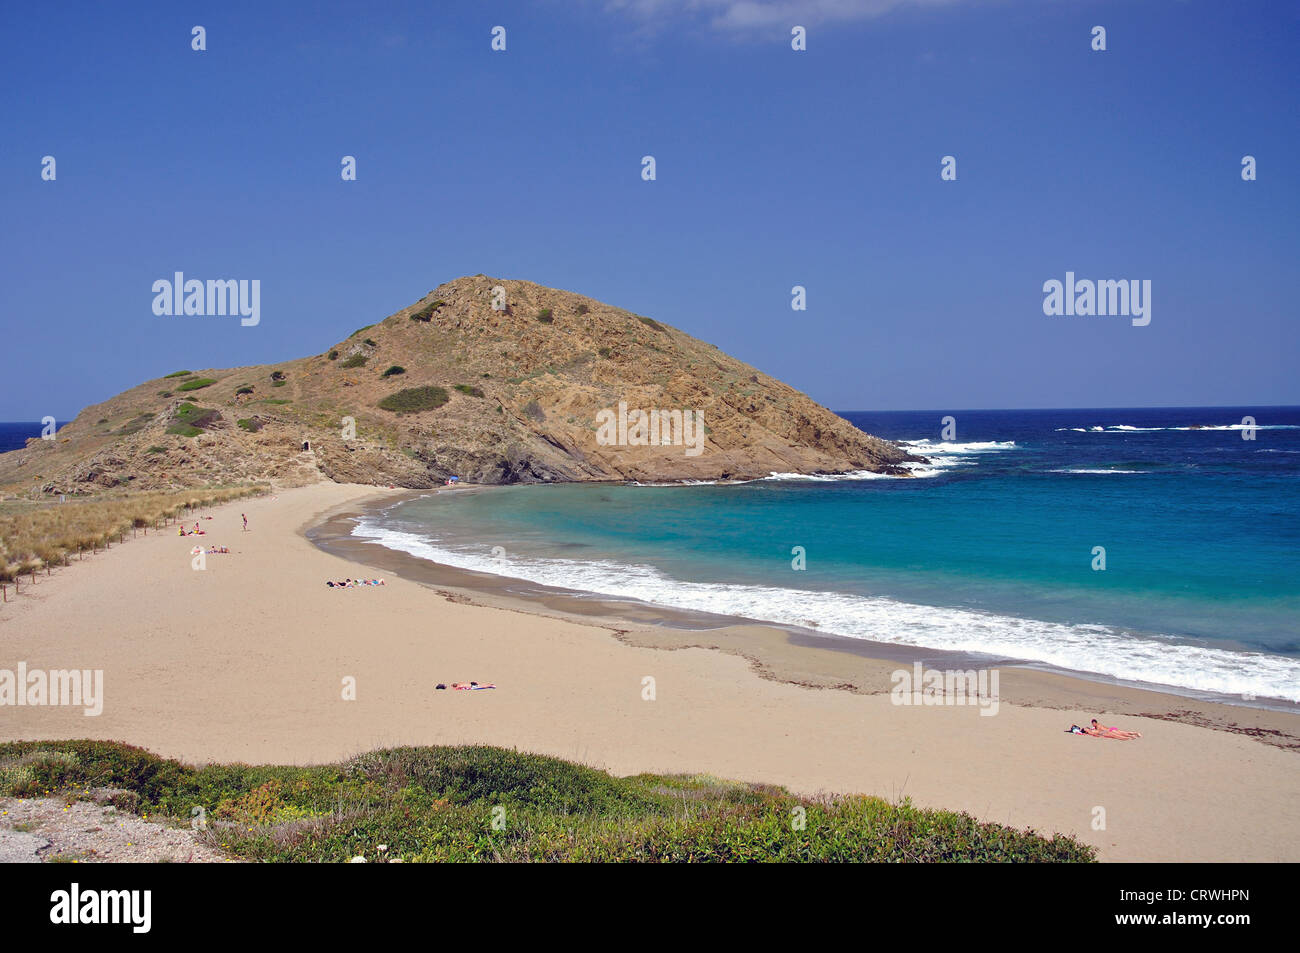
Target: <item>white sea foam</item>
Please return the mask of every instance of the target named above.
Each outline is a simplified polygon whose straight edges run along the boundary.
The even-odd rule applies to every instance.
[[[889,474],[863,470],[833,474],[805,474],[793,472],[773,472],[768,476],[761,479],[768,481],[800,481],[823,482],[853,481],[881,479],[898,479],[907,477],[897,474]]]
[[[628,485],[640,487],[664,487],[717,485],[719,481],[713,480],[697,480],[685,479],[687,480],[660,482],[645,482],[631,481]],[[751,481],[726,481],[729,482],[742,483]]]
[[[1136,474],[1143,473],[1148,471],[1121,469],[1067,468],[1047,470],[1047,472],[1055,473],[1078,474]]]
[[[897,441],[899,444],[913,448],[920,453],[928,454],[932,453],[959,454],[978,453],[1015,448],[1017,444],[1013,441],[955,442],[933,442],[926,438],[912,441]]]
[[[1300,660],[1258,653],[1237,652],[1182,644],[1156,637],[1135,635],[1104,625],[1070,625],[962,609],[917,605],[884,598],[751,585],[698,583],[670,578],[652,566],[613,562],[518,556],[494,557],[486,545],[475,551],[453,548],[418,534],[388,529],[363,519],[352,534],[387,547],[451,566],[528,580],[534,583],[679,608],[808,627],[828,633],[886,643],[1003,656],[1112,677],[1225,694],[1245,694],[1300,702]]]
[[[1268,424],[1247,425],[1236,423],[1235,424],[1164,427],[1143,427],[1123,424],[1106,426],[1055,428],[1055,432],[1104,432],[1113,433],[1179,431],[1226,431],[1249,430],[1289,430],[1300,429],[1300,425]]]

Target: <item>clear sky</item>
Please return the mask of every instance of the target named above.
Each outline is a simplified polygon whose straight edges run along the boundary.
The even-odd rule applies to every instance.
[[[0,419],[69,418],[85,405],[172,370],[259,364],[316,353],[458,276],[481,273],[570,289],[660,319],[711,342],[840,410],[1300,404],[1297,280],[1300,276],[1300,5],[1292,2],[1024,0],[545,0],[515,2],[4,4],[0,11]],[[260,279],[262,319],[154,316],[152,283],[179,270],[189,277]],[[1137,328],[1125,317],[1045,316],[1043,282],[1078,278],[1151,280],[1151,324]],[[808,311],[790,310],[792,286],[806,286]],[[807,27],[807,51],[791,50],[791,26]],[[340,179],[342,156],[357,157],[357,181]],[[942,156],[956,157],[957,181],[940,180]],[[1256,156],[1258,180],[1242,181],[1242,156]],[[641,156],[655,156],[657,180],[642,181]],[[506,27],[506,52],[490,50],[495,25]],[[192,26],[206,28],[206,51],[191,50]],[[1106,51],[1091,50],[1093,26],[1106,27]],[[41,179],[45,155],[56,158],[56,180]]]

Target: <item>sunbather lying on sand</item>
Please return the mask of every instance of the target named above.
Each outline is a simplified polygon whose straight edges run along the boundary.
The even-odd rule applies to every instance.
[[[1102,726],[1094,717],[1088,727],[1084,729],[1085,733],[1095,737],[1111,738],[1118,740],[1131,740],[1142,737],[1141,732],[1123,730],[1116,727]]]
[[[465,690],[469,691],[474,690],[495,689],[496,686],[492,683],[482,684],[472,681],[467,683],[453,683],[451,687],[457,690]]]

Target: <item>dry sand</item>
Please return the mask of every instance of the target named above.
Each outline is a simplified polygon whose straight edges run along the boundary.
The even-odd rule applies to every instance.
[[[105,700],[102,716],[56,707],[0,707],[0,739],[48,740],[86,737],[124,741],[182,760],[305,763],[337,760],[380,745],[482,742],[584,761],[620,775],[646,771],[700,773],[781,784],[799,792],[863,792],[967,811],[982,819],[1076,836],[1099,847],[1106,861],[1300,861],[1300,759],[1295,715],[1201,703],[1035,672],[1002,670],[1002,704],[992,718],[971,707],[896,706],[890,702],[888,673],[900,664],[803,643],[761,626],[688,633],[624,624],[619,636],[599,624],[480,605],[384,572],[388,585],[333,592],[324,580],[377,573],[313,546],[301,533],[332,513],[400,492],[326,483],[214,508],[204,537],[149,534],[55,573],[0,609],[0,669],[103,669]],[[1140,741],[1118,742],[1071,736],[1063,730],[1100,711],[1129,712],[1104,721],[1144,732]],[[435,691],[434,684],[474,679],[499,685],[493,692]],[[190,550],[195,544],[229,546],[231,554],[207,556],[204,571],[192,569]],[[644,677],[655,679],[656,699],[643,701]],[[342,699],[347,678],[356,679],[356,701]],[[240,512],[249,514],[250,532],[241,532]]]

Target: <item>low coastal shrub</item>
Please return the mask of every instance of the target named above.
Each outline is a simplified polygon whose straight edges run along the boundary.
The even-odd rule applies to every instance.
[[[637,316],[638,320],[643,324],[657,331],[664,331],[665,329],[663,325],[651,318],[643,316]]]
[[[547,324],[553,323],[553,313],[551,308],[543,308],[537,312],[537,320],[542,323]]]
[[[375,326],[375,324],[369,324],[360,328],[352,333],[349,337],[354,337],[371,328]]]
[[[406,373],[405,372],[405,368],[399,365],[393,365],[384,371],[381,375],[382,378],[386,378]]]
[[[331,361],[337,360],[339,353],[335,348],[328,353],[328,359]]]
[[[1092,862],[1096,850],[1067,835],[1047,836],[978,820],[964,813],[924,809],[871,797],[797,797],[781,788],[695,776],[644,774],[623,778],[556,758],[486,746],[409,747],[372,751],[341,763],[304,767],[219,764],[195,768],[111,741],[0,743],[0,792],[20,796],[53,790],[66,797],[84,797],[95,788],[113,788],[118,808],[187,824],[195,807],[204,807],[209,826],[197,835],[214,847],[246,860],[280,862],[343,862],[360,855],[370,861],[441,862]],[[502,809],[509,822],[498,831],[487,820]],[[791,824],[798,813],[806,823]]]
[[[173,372],[169,374],[165,375],[163,379],[167,379],[191,375],[194,372],[187,370],[180,370],[182,371]]]
[[[461,393],[472,396],[481,398],[485,396],[484,392],[479,388],[475,386],[463,384],[456,384],[453,388]]]
[[[235,391],[236,395],[241,395],[250,394],[254,393],[254,388],[251,386],[242,386]]]
[[[138,432],[150,423],[154,419],[154,415],[150,413],[143,413],[138,415],[124,424],[118,429],[110,432],[113,434],[121,436],[130,435]]]
[[[256,418],[246,418],[237,420],[237,425],[242,429],[249,432],[258,432],[263,426],[262,421]]]
[[[590,310],[588,306],[584,303],[580,303],[576,308],[577,315],[586,315]]]
[[[217,383],[216,379],[198,378],[181,384],[177,387],[177,391],[186,392],[204,388]]]
[[[382,409],[400,413],[417,412],[435,409],[442,406],[448,402],[449,396],[445,388],[438,386],[427,386],[402,390],[381,400],[378,405]]]
[[[445,301],[438,299],[429,304],[413,312],[409,316],[412,321],[430,322],[433,314],[446,305]]]
[[[356,354],[344,360],[339,367],[348,368],[352,368],[364,366],[369,359],[367,355],[361,354]]]
[[[363,340],[363,344],[372,347],[378,347],[377,343],[371,338],[367,338]]]

